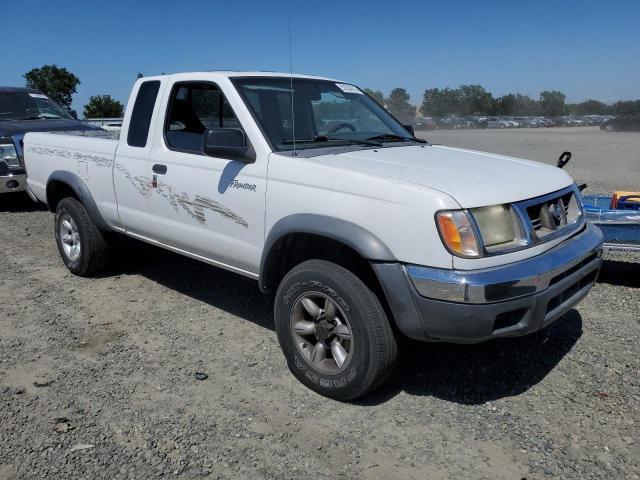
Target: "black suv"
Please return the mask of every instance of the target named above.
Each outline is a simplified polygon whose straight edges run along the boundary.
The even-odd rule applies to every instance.
[[[27,132],[34,131],[73,131],[100,130],[100,128],[85,123],[74,118],[73,112],[67,111],[39,91],[25,88],[0,87],[0,193],[17,192],[26,190],[26,172],[22,152],[22,139]]]
[[[623,115],[605,122],[601,124],[600,128],[605,131],[640,131],[640,112]]]

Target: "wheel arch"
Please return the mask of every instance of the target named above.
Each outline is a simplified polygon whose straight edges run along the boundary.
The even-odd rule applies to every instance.
[[[369,261],[391,262],[396,260],[390,249],[373,233],[349,221],[332,217],[314,214],[295,214],[279,220],[271,229],[267,237],[261,260],[259,281],[261,291],[266,292],[275,290],[281,279],[293,266],[311,258],[322,258],[334,260],[343,254],[347,262],[357,262],[361,268],[364,261],[370,269]]]
[[[111,230],[100,213],[96,204],[85,182],[77,175],[68,171],[58,170],[51,173],[47,181],[46,190],[46,200],[48,207],[51,212],[55,212],[58,204],[63,198],[70,197],[76,198],[86,209],[91,219],[100,230],[106,231]]]

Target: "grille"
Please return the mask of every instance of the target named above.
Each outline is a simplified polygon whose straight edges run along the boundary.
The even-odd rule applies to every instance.
[[[548,302],[546,310],[546,314],[548,314],[575,295],[587,287],[595,282],[598,271],[593,271],[567,288],[561,293]]]
[[[597,258],[597,254],[594,253],[583,260],[577,264],[565,271],[557,275],[550,280],[549,287],[557,283],[561,280],[571,275],[577,271]]]
[[[576,201],[573,192],[570,191],[551,198],[548,198],[541,202],[531,204],[526,207],[526,212],[532,227],[532,236],[539,239],[573,224],[577,219],[577,212]]]

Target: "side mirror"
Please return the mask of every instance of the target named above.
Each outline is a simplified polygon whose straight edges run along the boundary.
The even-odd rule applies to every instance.
[[[71,109],[71,110],[68,111],[68,112],[73,118],[77,120],[78,118],[78,116],[76,110]]]
[[[415,131],[413,126],[411,125],[403,125],[404,128],[410,133],[412,137],[415,137]]]
[[[254,159],[247,156],[249,149],[246,137],[243,131],[237,128],[212,128],[205,131],[203,138],[203,144],[202,149],[204,154],[210,156],[228,158],[235,160],[240,160],[250,164]]]

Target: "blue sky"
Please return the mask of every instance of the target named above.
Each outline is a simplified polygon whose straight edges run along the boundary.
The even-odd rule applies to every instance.
[[[593,98],[607,102],[640,98],[640,0],[473,1],[341,1],[307,2],[298,0],[282,1],[119,1],[37,1],[19,2],[6,0],[0,20],[0,85],[23,85],[22,75],[32,68],[53,62],[74,72],[82,82],[74,99],[74,107],[80,111],[91,94],[109,94],[126,104],[130,87],[139,71],[146,75],[194,70],[224,69],[289,71],[288,16],[291,11],[293,38],[293,60],[295,72],[335,77],[388,93],[393,87],[405,87],[417,105],[425,88],[479,83],[497,96],[513,91],[536,96],[544,89],[560,89],[570,102]]]

